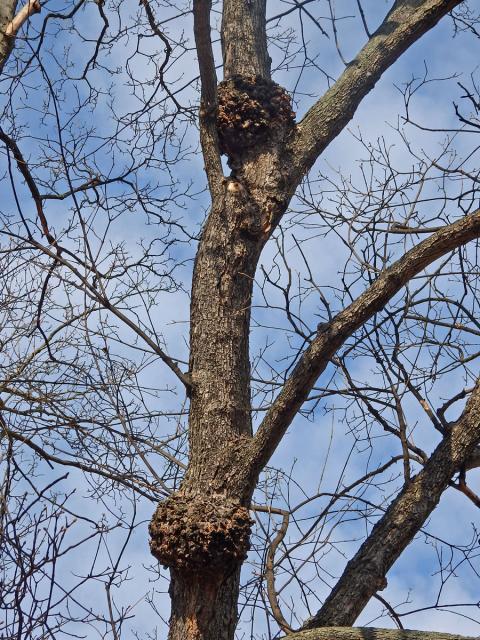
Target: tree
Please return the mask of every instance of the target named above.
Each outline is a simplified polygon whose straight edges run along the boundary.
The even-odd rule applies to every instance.
[[[29,1],[22,9],[9,0],[0,9],[0,66],[3,71],[1,134],[4,152],[3,248],[2,427],[6,479],[2,504],[2,541],[6,562],[3,600],[12,637],[46,637],[103,621],[105,636],[119,638],[132,611],[116,605],[112,591],[127,575],[120,567],[126,543],[138,530],[122,502],[135,511],[151,499],[159,503],[149,527],[152,555],[170,571],[170,640],[232,639],[237,625],[241,569],[251,545],[252,513],[264,523],[280,516],[284,522],[274,537],[264,528],[265,556],[256,586],[264,582],[276,628],[299,640],[330,638],[449,638],[440,634],[338,629],[352,626],[372,598],[377,596],[396,621],[401,617],[380,595],[390,569],[423,528],[449,486],[478,507],[480,500],[467,483],[467,473],[478,466],[480,396],[475,339],[477,335],[476,246],[480,233],[475,154],[453,155],[454,136],[447,138],[439,156],[419,158],[398,126],[414,165],[409,175],[397,169],[387,146],[364,144],[363,190],[344,177],[327,175],[317,184],[311,170],[385,72],[413,45],[450,13],[455,28],[478,38],[478,17],[462,0],[395,0],[373,33],[361,2],[353,3],[366,43],[301,118],[296,118],[290,94],[271,78],[273,47],[278,48],[279,70],[293,73],[297,60],[292,32],[283,24],[294,11],[325,32],[312,0],[278,4],[268,22],[266,0],[193,1],[193,7],[142,0],[137,11],[129,3]],[[341,475],[327,505],[296,546],[314,536],[344,500],[366,526],[364,538],[318,611],[298,626],[286,613],[275,580],[282,562],[295,564],[285,538],[293,508],[274,506],[289,475],[264,472],[295,419],[325,407],[343,413],[356,435],[356,447],[376,451],[369,422],[391,435],[390,457],[347,484]],[[197,99],[177,70],[191,49],[184,30],[191,15],[199,72],[200,99],[198,124],[210,206],[200,233],[177,213],[201,208],[206,195],[185,179],[181,165],[194,154],[185,132],[197,123]],[[335,295],[324,295],[297,232],[307,209],[320,217],[314,235],[337,234],[350,251]],[[154,315],[167,294],[181,293],[192,245],[195,249],[190,305],[188,363],[170,354],[183,346],[166,346]],[[291,337],[284,364],[275,369],[266,344],[254,358],[249,351],[254,294],[275,314],[274,291],[280,295]],[[63,555],[113,536],[126,530],[125,543],[104,571],[97,568],[98,552],[88,571],[60,595],[55,566]],[[90,496],[116,513],[116,524],[100,523],[69,503],[73,496],[58,484],[67,477],[51,475],[41,488],[47,464],[52,470],[67,467],[88,477]],[[461,91],[472,113],[456,105],[460,131],[473,137],[478,130],[479,95],[473,78]],[[410,402],[416,402],[435,429],[438,444],[431,450],[414,442]],[[383,504],[369,498],[368,489],[397,465],[403,467],[402,487]],[[76,596],[88,580],[104,584],[108,611],[102,619]],[[404,85],[405,123],[415,124],[410,115],[413,97],[430,78]],[[341,58],[340,25],[333,2],[317,3],[331,12],[327,22]],[[301,258],[306,285],[295,288],[287,240]],[[126,223],[140,228],[144,238],[135,248],[118,239]],[[211,18],[221,11],[222,81],[217,80],[219,58]],[[463,379],[461,390],[450,380],[451,394],[438,406],[437,378]],[[75,517],[93,530],[63,547]],[[366,359],[372,368],[366,379],[352,369],[353,355]],[[163,389],[153,387],[160,362],[170,372]],[[302,71],[318,67],[304,40]],[[182,390],[181,408],[170,409],[174,379]],[[270,269],[259,270],[259,258],[276,245]],[[463,551],[466,562],[475,563],[476,537]],[[256,504],[253,493],[260,487],[274,504]],[[114,98],[116,82],[128,85],[131,95]],[[467,400],[454,421],[445,414]],[[319,194],[333,191],[331,210]],[[302,563],[318,564],[320,548]],[[166,420],[174,421],[172,433],[165,435]],[[115,58],[124,47],[125,61]]]

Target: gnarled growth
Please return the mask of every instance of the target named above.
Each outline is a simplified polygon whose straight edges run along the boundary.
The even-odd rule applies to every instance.
[[[150,545],[152,553],[162,565],[185,573],[210,573],[223,576],[228,574],[245,559],[250,546],[249,541],[251,527],[253,523],[246,508],[232,500],[221,496],[198,495],[194,498],[177,493],[159,504],[149,526],[151,540]]]
[[[295,123],[295,114],[292,109],[291,99],[287,92],[279,85],[260,76],[243,76],[237,75],[219,84],[218,89],[218,102],[217,125],[221,152],[227,155],[230,159],[243,156],[251,149],[263,144],[269,139],[282,140]]]

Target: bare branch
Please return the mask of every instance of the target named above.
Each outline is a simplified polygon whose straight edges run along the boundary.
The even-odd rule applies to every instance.
[[[13,38],[7,35],[7,30],[14,17],[18,0],[3,0],[0,6],[0,74],[2,71],[4,65],[10,54],[13,47]]]
[[[90,465],[87,465],[75,459],[69,460],[63,459],[49,453],[29,438],[13,430],[8,428],[6,422],[0,414],[0,423],[2,430],[2,435],[8,438],[22,443],[26,445],[47,462],[69,467],[76,468],[88,474],[94,474],[118,483],[137,492],[150,500],[154,501],[155,499],[147,490],[153,490],[146,482],[141,482],[137,479],[133,479],[129,474],[122,475]]]
[[[29,0],[7,25],[5,29],[5,34],[9,37],[15,37],[19,30],[28,19],[32,15],[41,11],[41,7],[40,0]]]
[[[334,627],[325,627],[320,629],[302,631],[288,636],[288,640],[474,640],[474,637],[470,637],[441,633],[398,629],[360,628]]]
[[[462,415],[447,436],[443,439],[422,469],[404,488],[375,526],[355,556],[350,560],[341,577],[318,613],[305,624],[305,628],[313,628],[328,625],[348,625],[353,624],[369,600],[377,590],[381,590],[386,587],[386,574],[400,555],[423,525],[438,503],[442,494],[449,484],[452,477],[461,467],[480,441],[480,381],[478,381]]]
[[[0,138],[12,153],[20,172],[25,180],[36,206],[37,214],[43,234],[52,246],[56,246],[56,241],[49,229],[48,223],[44,213],[42,199],[40,193],[28,166],[16,142],[0,128]]]
[[[201,105],[199,114],[200,136],[208,181],[212,195],[218,192],[223,174],[220,156],[216,123],[217,93],[217,80],[210,33],[210,24],[211,0],[194,0],[193,8],[194,22],[194,31],[201,82]]]
[[[371,91],[384,72],[415,42],[425,33],[437,24],[440,19],[459,4],[463,0],[419,0],[413,1],[397,0],[382,24],[355,58],[347,67],[339,79],[309,111],[297,127],[297,132],[292,144],[293,156],[292,176],[295,183],[299,182],[315,161],[319,155],[340,132],[351,119],[363,98]]]
[[[329,322],[324,324],[314,340],[306,350],[263,420],[252,442],[251,472],[256,476],[268,461],[300,407],[307,398],[318,377],[324,370],[330,359],[349,336],[377,312],[415,275],[442,256],[471,240],[480,236],[480,209],[472,214],[438,231],[409,251],[403,257],[382,273],[372,285],[361,296]]]

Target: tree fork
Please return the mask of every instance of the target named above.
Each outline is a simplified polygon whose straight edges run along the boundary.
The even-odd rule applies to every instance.
[[[191,306],[190,366],[191,388],[189,423],[190,461],[181,489],[159,505],[150,524],[151,552],[171,573],[172,613],[169,640],[232,640],[236,623],[240,568],[248,552],[251,524],[248,509],[254,488],[250,471],[251,416],[249,342],[250,311],[254,276],[261,250],[289,202],[282,189],[285,183],[280,160],[295,122],[289,96],[279,85],[261,77],[236,75],[219,86],[219,105],[216,121],[219,142],[233,169],[232,176],[222,179],[222,189],[216,193],[201,239],[195,262]]]

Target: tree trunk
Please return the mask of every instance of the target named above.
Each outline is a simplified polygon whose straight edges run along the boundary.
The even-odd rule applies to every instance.
[[[338,134],[383,71],[416,39],[413,26],[405,44],[398,36],[394,53],[381,65],[385,33],[379,32],[365,56],[367,68],[378,54],[380,60],[368,80],[363,73],[356,74],[354,65],[344,73],[351,87],[351,73],[360,86],[346,108],[348,90],[341,92],[342,100],[328,98],[330,114],[321,114],[323,139],[318,142],[318,111],[312,110],[305,126],[296,127],[289,95],[271,80],[265,25],[265,0],[224,0],[222,18],[222,47],[224,63],[224,81],[217,86],[207,15],[211,6],[210,0],[194,0],[195,33],[202,85],[202,103],[200,111],[201,142],[213,205],[203,231],[194,267],[190,320],[190,352],[189,465],[181,489],[159,505],[150,525],[152,554],[165,566],[170,567],[172,610],[168,640],[233,640],[236,623],[240,568],[248,551],[251,522],[248,509],[257,478],[267,459],[259,454],[252,437],[250,387],[249,330],[253,282],[260,253],[286,209],[298,183],[319,152]],[[409,3],[406,11],[388,14],[395,24],[399,15],[420,26],[425,31],[461,0],[430,0],[427,4]],[[232,175],[223,178],[220,154],[227,156]]]
[[[170,594],[172,603],[172,609],[170,623],[169,640],[231,640],[234,636],[235,629],[237,622],[237,607],[239,584],[240,568],[238,565],[229,576],[219,580],[217,576],[195,575],[186,575],[172,571],[171,576]]]
[[[249,331],[253,281],[260,252],[287,204],[283,165],[285,143],[293,124],[290,100],[280,86],[256,76],[236,76],[220,85],[217,123],[220,145],[229,158],[232,176],[222,179],[205,226],[196,258],[192,287],[190,353],[189,465],[181,490],[158,506],[150,527],[152,553],[172,572],[172,616],[169,640],[231,639],[234,635],[240,568],[248,550],[251,522],[248,509],[256,481],[251,472],[252,436],[250,386]],[[243,126],[238,131],[238,111],[249,108],[251,125],[256,134]],[[245,94],[251,95],[251,102],[245,100]]]

